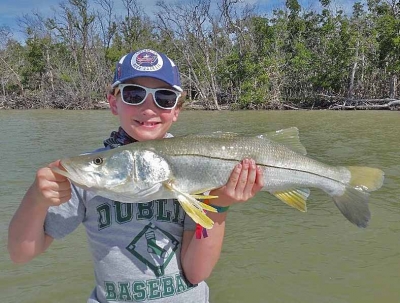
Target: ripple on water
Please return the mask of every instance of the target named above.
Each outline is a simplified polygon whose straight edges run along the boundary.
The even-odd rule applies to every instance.
[[[293,303],[357,303],[400,302],[400,293],[398,289],[399,266],[400,194],[400,141],[396,130],[400,128],[399,113],[386,112],[272,111],[213,112],[183,111],[171,132],[177,135],[192,133],[207,133],[213,131],[233,131],[248,134],[258,134],[293,126],[299,127],[301,141],[313,158],[336,165],[369,165],[383,169],[387,175],[382,190],[372,193],[370,203],[372,218],[368,228],[360,229],[349,223],[326,195],[316,190],[311,192],[307,213],[300,213],[266,193],[259,194],[254,200],[231,208],[228,215],[226,236],[220,261],[208,281],[211,291],[211,302],[226,303],[244,302]],[[117,125],[117,121],[108,111],[0,111],[1,143],[1,155],[0,186],[3,207],[0,216],[0,290],[3,302],[42,302],[49,302],[55,297],[59,303],[84,302],[94,285],[93,271],[83,229],[78,230],[64,240],[55,242],[49,251],[28,265],[13,266],[8,259],[5,244],[7,226],[26,189],[30,184],[38,167],[65,155],[72,155],[97,148]]]

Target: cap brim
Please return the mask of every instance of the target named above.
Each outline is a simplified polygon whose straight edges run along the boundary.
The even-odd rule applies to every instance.
[[[114,88],[118,86],[120,84],[128,80],[131,80],[140,77],[145,77],[154,78],[162,81],[166,83],[172,87],[174,89],[180,92],[183,92],[183,90],[180,86],[174,85],[168,81],[162,78],[163,77],[158,77],[153,75],[149,75],[149,73],[147,72],[141,72],[143,73],[138,72],[133,76],[129,77],[125,77],[120,79],[112,84],[111,87]]]

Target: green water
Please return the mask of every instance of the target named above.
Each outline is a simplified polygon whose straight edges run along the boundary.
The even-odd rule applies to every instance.
[[[312,190],[308,203],[308,212],[304,214],[292,209],[267,193],[262,193],[247,203],[232,207],[228,217],[227,232],[221,258],[208,282],[211,292],[210,302],[225,303],[245,302],[288,303],[396,303],[400,301],[400,112],[370,111],[333,112],[329,111],[273,112],[266,111],[226,112],[184,111],[171,131],[176,135],[191,133],[205,133],[218,130],[254,134],[294,126],[299,127],[301,140],[307,149],[310,157],[335,165],[367,165],[383,169],[386,175],[384,187],[371,195],[370,204],[372,218],[369,228],[360,229],[350,224],[341,214],[327,195],[317,190]],[[6,248],[8,224],[26,190],[33,180],[37,168],[58,158],[73,155],[98,148],[104,139],[117,125],[117,120],[107,111],[42,111],[0,111],[1,144],[0,149],[0,186],[2,210],[0,214],[0,302],[49,303],[85,302],[94,286],[92,267],[84,230],[80,228],[63,240],[54,242],[47,252],[26,265],[14,265],[10,262]]]

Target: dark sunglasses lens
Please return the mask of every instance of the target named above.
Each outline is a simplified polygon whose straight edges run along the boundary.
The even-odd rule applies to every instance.
[[[171,91],[165,90],[157,90],[155,94],[155,99],[159,106],[163,108],[173,108],[176,104],[177,98],[177,94]]]
[[[131,104],[138,104],[143,101],[146,95],[146,93],[145,89],[135,86],[124,86],[122,90],[122,97],[124,102]]]

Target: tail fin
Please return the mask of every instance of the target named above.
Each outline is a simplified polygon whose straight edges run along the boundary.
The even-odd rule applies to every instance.
[[[370,212],[368,206],[368,200],[369,196],[368,192],[376,190],[382,186],[384,178],[384,172],[380,169],[365,167],[347,167],[351,173],[351,179],[343,195],[339,196],[334,196],[333,199],[336,205],[345,217],[351,222],[359,227],[366,227],[370,219]]]
[[[384,177],[384,173],[382,170],[375,168],[350,166],[346,168],[348,168],[351,173],[351,179],[348,185],[370,192],[379,189],[383,184]]]
[[[347,186],[345,191],[343,195],[339,196],[334,196],[333,199],[336,205],[345,217],[352,223],[360,227],[367,227],[369,221],[371,216],[368,205],[368,199],[369,195],[367,192],[360,190]]]

